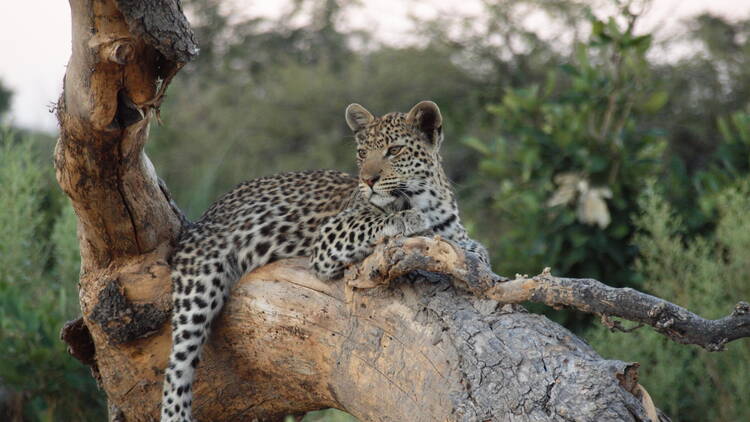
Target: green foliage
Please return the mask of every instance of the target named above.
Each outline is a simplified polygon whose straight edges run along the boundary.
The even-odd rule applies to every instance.
[[[729,138],[722,121],[729,125],[739,123],[726,116],[746,111],[750,94],[750,18],[734,20],[708,14],[704,14],[689,20],[683,38],[690,43],[690,54],[676,62],[662,63],[653,63],[655,81],[671,94],[668,104],[650,120],[648,124],[660,124],[669,140],[669,155],[665,158],[670,166],[663,176],[664,183],[672,187],[664,193],[691,232],[710,232],[716,214],[712,208],[698,203],[705,190],[715,191],[723,188],[725,177],[718,173],[697,175],[728,157],[719,151]],[[743,153],[734,153],[734,159],[742,159]],[[661,49],[670,50],[670,45],[664,45]],[[717,160],[716,154],[724,156]]]
[[[716,194],[736,182],[736,180],[750,175],[750,111],[739,110],[717,118],[718,142],[711,153],[704,154],[701,158],[702,163],[700,168],[690,171],[687,163],[674,156],[669,157],[669,168],[664,175],[665,195],[685,222],[686,230],[692,233],[708,233],[713,229],[717,216]]]
[[[39,211],[43,171],[34,160],[29,144],[15,142],[10,130],[0,128],[0,161],[0,201],[3,211],[0,215],[0,236],[3,240],[0,244],[0,279],[5,282],[26,283],[40,279],[46,252],[41,244],[36,241],[36,233],[43,223],[43,218]]]
[[[710,160],[703,169],[699,170],[694,178],[694,186],[699,195],[700,210],[712,220],[716,214],[718,205],[714,200],[717,194],[743,177],[750,175],[750,113],[743,111],[737,111],[726,117],[719,117],[718,122],[719,131],[721,135],[721,142],[715,150]]]
[[[8,130],[3,130],[0,136],[0,213],[0,294],[0,361],[0,383],[25,395],[25,419],[33,421],[77,420],[103,420],[104,412],[102,398],[88,369],[67,354],[65,344],[59,340],[59,333],[64,322],[76,317],[78,307],[76,289],[77,269],[80,261],[75,236],[75,221],[73,213],[67,209],[62,213],[51,203],[60,200],[59,195],[55,198],[48,189],[52,174],[48,165],[40,163],[33,152],[33,145],[29,138],[16,139]]]
[[[549,73],[545,83],[508,91],[500,104],[490,106],[489,110],[501,122],[501,135],[488,143],[470,137],[465,143],[482,154],[477,181],[481,200],[491,207],[478,207],[483,213],[474,218],[501,222],[497,230],[484,230],[490,237],[482,239],[492,252],[496,270],[506,274],[537,272],[548,265],[560,274],[601,278],[614,285],[632,284],[634,280],[628,267],[637,253],[630,243],[633,230],[629,220],[638,209],[635,199],[644,186],[644,179],[659,172],[664,143],[657,131],[644,129],[639,123],[642,116],[656,112],[667,102],[668,94],[644,83],[650,72],[645,55],[651,43],[651,36],[634,34],[635,17],[623,11],[621,16],[600,20],[591,16],[591,36],[587,43],[576,44],[574,60]]]
[[[702,168],[710,154],[719,145],[717,141],[720,137],[717,118],[746,108],[750,94],[750,18],[734,20],[708,14],[703,14],[688,21],[683,36],[690,44],[691,54],[674,63],[654,63],[655,79],[670,92],[670,102],[655,118],[667,131],[672,151],[683,161],[689,173]],[[663,49],[669,49],[670,45],[664,45]]]
[[[747,275],[750,270],[750,220],[746,217],[750,206],[750,178],[745,178],[720,192],[714,200],[719,214],[715,235],[690,239],[683,237],[687,227],[669,204],[653,190],[647,191],[642,200],[643,215],[635,222],[641,231],[634,240],[642,252],[636,268],[643,275],[645,287],[649,292],[695,311],[708,318],[719,318],[728,314],[738,299],[750,297],[750,285],[747,281]],[[646,328],[627,334],[612,334],[602,327],[591,328],[587,336],[594,348],[606,357],[641,362],[641,382],[648,390],[659,407],[666,411],[676,421],[733,421],[746,420],[750,410],[746,399],[750,394],[750,388],[745,375],[750,372],[750,343],[745,339],[728,344],[726,352],[710,353],[698,348],[677,344]]]

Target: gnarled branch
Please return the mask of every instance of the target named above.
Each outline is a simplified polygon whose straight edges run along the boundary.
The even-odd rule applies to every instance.
[[[348,275],[350,285],[361,288],[387,284],[393,279],[417,270],[426,270],[451,276],[456,287],[480,297],[496,300],[502,303],[521,303],[527,301],[541,303],[556,308],[566,306],[583,312],[601,315],[606,321],[612,316],[648,325],[677,343],[698,345],[709,351],[721,351],[728,342],[750,336],[750,304],[741,300],[727,317],[715,320],[705,319],[686,309],[662,299],[628,288],[614,288],[592,279],[581,279],[554,277],[548,268],[536,277],[518,277],[513,280],[508,280],[493,273],[474,258],[441,238],[412,238],[395,240],[379,246],[377,252],[365,260],[361,269],[353,271]],[[613,322],[609,322],[610,327],[618,327]]]

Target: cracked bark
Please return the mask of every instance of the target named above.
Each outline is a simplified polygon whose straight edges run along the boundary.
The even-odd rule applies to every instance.
[[[351,272],[347,283],[324,284],[307,272],[305,259],[282,261],[256,270],[238,282],[210,340],[197,375],[195,413],[199,419],[215,421],[276,420],[283,415],[327,407],[345,409],[364,421],[566,421],[643,421],[656,418],[637,382],[637,365],[603,359],[581,340],[544,317],[480,297],[500,279],[469,260],[445,264],[446,245],[421,239],[424,247],[398,261],[378,268],[378,254]],[[171,78],[197,50],[177,1],[72,0],[73,49],[58,110],[61,133],[55,152],[56,175],[77,213],[82,262],[80,289],[82,320],[64,328],[62,335],[74,355],[91,364],[109,401],[111,421],[149,421],[157,419],[161,384],[171,342],[166,316],[171,312],[169,269],[165,259],[185,220],[143,151],[150,121]],[[415,262],[433,271],[407,272],[407,264]]]

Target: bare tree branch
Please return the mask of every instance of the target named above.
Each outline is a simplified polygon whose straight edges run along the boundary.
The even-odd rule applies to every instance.
[[[424,238],[398,239],[379,245],[375,254],[365,260],[361,267],[348,273],[348,283],[354,287],[368,288],[387,284],[399,277],[417,270],[430,271],[452,276],[454,286],[478,296],[496,300],[502,303],[521,303],[527,301],[545,304],[555,308],[570,307],[583,312],[601,315],[610,328],[625,330],[617,322],[607,319],[612,316],[648,325],[675,342],[698,345],[710,351],[721,351],[728,342],[750,336],[750,304],[741,300],[729,316],[715,320],[705,319],[679,306],[662,299],[628,288],[614,288],[592,279],[555,278],[547,268],[537,277],[518,277],[513,280],[508,280],[493,273],[472,256],[468,256],[449,242],[438,238]]]
[[[553,307],[568,306],[584,312],[607,316],[613,316],[651,326],[658,332],[679,343],[698,345],[709,351],[722,351],[726,343],[742,338],[750,337],[750,304],[741,300],[728,316],[715,320],[705,319],[684,308],[654,296],[646,294],[630,288],[614,288],[592,279],[579,279],[555,277],[547,270],[534,278],[521,278],[498,284],[487,292],[487,296],[502,302],[512,298],[514,303],[525,300],[545,304]]]

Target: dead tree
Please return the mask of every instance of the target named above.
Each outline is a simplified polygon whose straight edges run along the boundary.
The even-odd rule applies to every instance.
[[[395,239],[347,274],[346,281],[329,285],[313,278],[303,258],[278,262],[256,270],[238,283],[213,333],[197,375],[195,413],[199,419],[214,421],[277,420],[284,415],[329,407],[343,409],[366,421],[532,421],[555,420],[598,421],[643,421],[656,419],[654,406],[637,381],[637,364],[603,359],[584,342],[560,326],[511,304],[526,300],[576,307],[586,312],[619,316],[651,325],[676,340],[718,349],[726,342],[749,334],[748,304],[740,304],[729,318],[709,322],[667,302],[627,289],[610,289],[595,281],[559,279],[548,274],[506,282],[438,238]],[[170,279],[166,258],[185,220],[143,151],[150,124],[172,76],[197,53],[193,35],[177,0],[71,0],[74,45],[57,111],[61,132],[55,153],[57,178],[77,213],[82,260],[80,302],[83,318],[68,324],[61,333],[73,355],[90,365],[108,399],[111,420],[134,422],[157,420],[163,371],[169,352]]]

